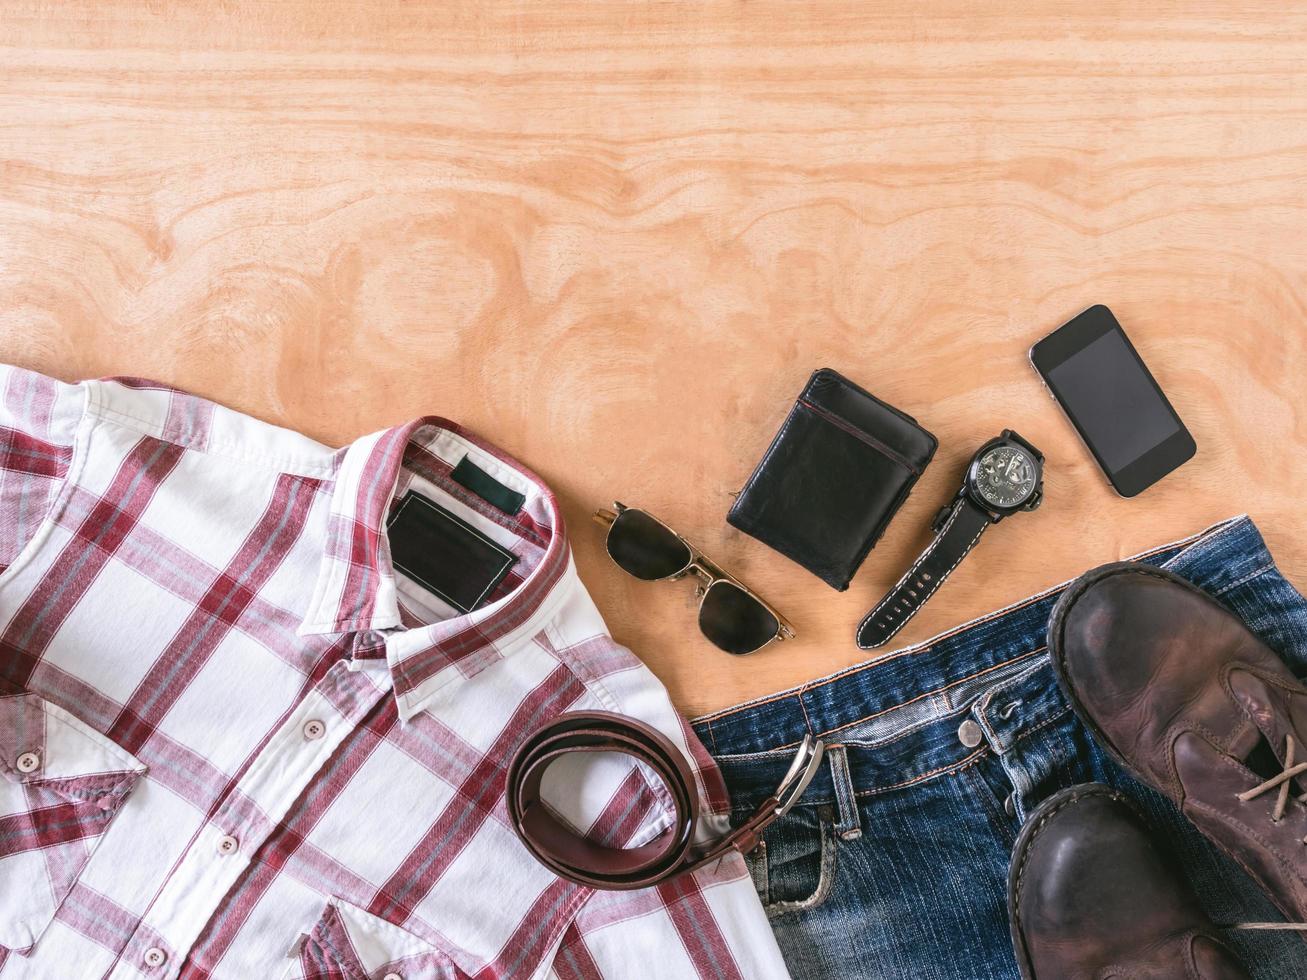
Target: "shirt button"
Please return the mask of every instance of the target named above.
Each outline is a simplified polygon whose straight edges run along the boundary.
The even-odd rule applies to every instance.
[[[958,738],[962,745],[968,748],[974,748],[981,744],[983,737],[983,731],[977,722],[972,719],[966,719],[960,725],[958,731]]]
[[[160,947],[150,947],[145,952],[143,958],[145,965],[152,967],[157,967],[163,965],[167,958],[165,953]]]
[[[304,738],[308,740],[313,740],[320,739],[325,733],[325,726],[323,722],[316,719],[305,721],[302,730]]]
[[[228,835],[224,835],[219,840],[217,844],[217,849],[218,853],[224,856],[230,855],[236,853],[239,846],[239,842],[235,837]]]
[[[17,769],[22,773],[31,773],[38,769],[40,765],[40,758],[38,754],[34,752],[24,752],[17,757],[16,762]]]
[[[394,972],[386,973],[382,979],[383,980],[403,980],[401,974]]]

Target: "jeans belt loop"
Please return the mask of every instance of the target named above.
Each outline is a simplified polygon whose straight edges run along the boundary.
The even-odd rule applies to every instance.
[[[834,826],[835,832],[844,840],[855,840],[861,837],[862,829],[855,788],[850,773],[846,745],[840,744],[826,747],[825,754],[830,763],[832,780],[837,804],[837,820]]]

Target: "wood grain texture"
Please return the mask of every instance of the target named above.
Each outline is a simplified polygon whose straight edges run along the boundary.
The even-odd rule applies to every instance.
[[[581,572],[616,636],[649,662],[691,714],[800,682],[861,660],[853,625],[925,542],[927,519],[952,491],[973,446],[1011,424],[1048,453],[1047,505],[993,530],[900,639],[907,644],[1081,571],[1245,510],[1254,515],[1288,574],[1306,582],[1307,305],[1307,9],[1277,2],[1105,3],[528,2],[43,2],[17,0],[0,6],[0,358],[70,379],[116,374],[153,376],[335,444],[420,413],[446,414],[484,433],[543,474],[563,498]],[[811,369],[831,365],[919,418],[942,442],[935,464],[844,595],[724,524],[724,514]],[[1094,301],[1112,305],[1196,436],[1200,456],[1139,499],[1116,499],[1034,377],[1025,350],[1037,338]],[[696,634],[690,585],[636,583],[610,567],[588,513],[616,497],[659,514],[789,614],[801,637],[743,661],[719,654]]]

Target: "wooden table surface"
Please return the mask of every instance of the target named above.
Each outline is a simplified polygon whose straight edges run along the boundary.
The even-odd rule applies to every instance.
[[[11,0],[0,7],[0,358],[69,379],[115,374],[150,375],[335,444],[422,413],[460,419],[539,471],[561,495],[581,572],[615,635],[653,666],[686,712],[702,712],[816,677],[864,659],[851,639],[856,621],[927,541],[926,521],[955,488],[973,447],[1011,425],[1048,453],[1047,505],[995,528],[901,638],[910,643],[1084,570],[1245,510],[1255,517],[1287,573],[1307,582],[1307,328],[1307,8],[1281,2],[1102,3],[530,2],[153,2]],[[843,595],[724,523],[726,511],[809,372],[830,365],[918,418],[941,439],[937,461]],[[1141,497],[1115,498],[1030,369],[1025,352],[1033,341],[1095,301],[1113,307],[1196,437],[1198,458]],[[659,514],[789,614],[801,636],[746,660],[729,658],[698,637],[690,585],[636,583],[609,564],[589,512],[616,497]]]

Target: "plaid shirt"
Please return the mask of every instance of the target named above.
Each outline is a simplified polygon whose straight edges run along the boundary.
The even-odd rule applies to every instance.
[[[504,768],[519,737],[541,720],[570,709],[604,709],[633,715],[661,729],[696,763],[704,839],[725,830],[727,802],[720,775],[651,672],[612,639],[575,573],[556,498],[535,476],[453,424],[430,417],[365,437],[340,451],[158,384],[129,379],[68,385],[25,370],[0,370],[0,978],[404,978],[785,977],[785,968],[741,858],[638,892],[595,892],[556,878],[528,854],[507,823]],[[387,525],[407,492],[416,491],[505,551],[512,570],[464,613],[395,567]],[[602,840],[634,847],[661,832],[669,819],[663,788],[622,755],[553,766],[545,795],[571,824]],[[501,509],[454,477],[465,458],[521,507]]]

